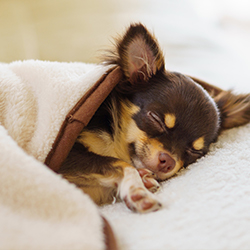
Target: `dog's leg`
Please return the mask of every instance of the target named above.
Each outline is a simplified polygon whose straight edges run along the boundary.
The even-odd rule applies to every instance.
[[[81,145],[77,145],[72,150],[59,172],[61,174],[69,181],[75,184],[91,197],[97,204],[110,203],[116,197],[124,200],[126,204],[131,210],[143,213],[158,210],[161,206],[154,194],[151,193],[144,185],[138,171],[132,166],[120,160],[110,157],[101,156],[88,151]]]

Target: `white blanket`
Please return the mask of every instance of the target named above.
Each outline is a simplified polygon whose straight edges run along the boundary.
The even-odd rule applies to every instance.
[[[0,250],[13,249],[42,249],[61,249],[105,249],[104,222],[96,206],[89,197],[63,179],[43,164],[52,147],[54,141],[67,114],[75,105],[85,92],[89,90],[108,69],[102,66],[91,65],[80,63],[63,63],[35,61],[31,60],[22,62],[16,62],[9,64],[0,64],[0,150],[1,154],[0,161]]]
[[[134,249],[156,250],[177,249],[248,249],[250,245],[249,231],[250,227],[250,217],[249,213],[250,203],[250,158],[250,125],[245,126],[224,132],[216,143],[212,146],[209,154],[179,173],[176,177],[162,183],[162,188],[158,195],[164,206],[162,210],[157,212],[143,215],[132,213],[122,202],[98,209],[87,196],[49,169],[42,163],[45,159],[52,146],[54,140],[66,115],[92,83],[96,82],[107,69],[98,66],[79,63],[58,63],[35,61],[27,61],[0,65],[1,77],[0,85],[1,89],[0,116],[1,121],[0,132],[0,249],[105,249],[105,243],[103,231],[103,222],[100,213],[108,219],[114,231],[121,250]],[[23,105],[23,100],[31,100],[28,105],[19,109],[19,105]],[[88,87],[80,85],[85,80],[90,78]],[[27,111],[32,114],[28,120],[25,116]],[[6,103],[5,92],[9,98]]]

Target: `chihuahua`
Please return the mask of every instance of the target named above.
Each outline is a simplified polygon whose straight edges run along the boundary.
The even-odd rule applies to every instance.
[[[134,211],[142,213],[159,210],[161,205],[154,193],[160,188],[159,182],[167,179],[176,174],[181,168],[185,168],[208,152],[210,143],[215,142],[220,133],[224,130],[246,124],[250,119],[250,95],[235,95],[230,91],[226,91],[195,78],[178,73],[169,71],[165,69],[164,57],[156,39],[142,24],[138,23],[130,26],[124,35],[117,42],[115,49],[108,58],[107,63],[121,67],[123,78],[101,105],[89,123],[80,134],[76,142],[59,172],[70,182],[75,184],[86,193],[98,204],[111,203],[114,197],[124,201],[128,208]]]

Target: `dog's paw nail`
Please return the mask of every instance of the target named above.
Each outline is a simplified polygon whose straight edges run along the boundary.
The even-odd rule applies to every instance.
[[[154,179],[152,178],[144,177],[146,178],[142,178],[143,183],[146,188],[151,192],[154,193],[158,191],[160,187],[159,183]]]
[[[149,189],[155,186],[155,182],[154,184],[153,181],[148,178],[144,178],[143,180],[144,186],[148,189]]]
[[[142,178],[144,176],[152,173],[150,170],[146,169],[138,169],[139,174]]]
[[[160,188],[160,186],[154,186],[151,188],[149,188],[149,191],[153,193],[156,193]]]

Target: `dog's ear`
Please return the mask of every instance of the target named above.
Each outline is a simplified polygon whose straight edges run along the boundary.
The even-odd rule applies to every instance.
[[[162,52],[158,45],[157,41],[142,24],[135,24],[130,26],[125,34],[117,43],[117,55],[115,63],[121,66],[125,76],[131,83],[135,83],[139,81],[147,82],[146,81],[159,70],[164,69],[164,57]]]
[[[210,95],[214,100],[218,108],[220,113],[221,125],[221,130],[227,129],[240,126],[250,122],[250,94],[241,95],[237,95],[229,91],[225,91],[217,87],[207,83],[197,78],[191,77],[194,81],[202,86]]]
[[[223,91],[213,98],[214,99],[218,107],[220,112],[221,124],[221,128],[223,129],[227,129],[243,125],[249,122],[250,122],[250,96],[249,94],[243,95],[236,95],[234,94],[230,91]]]

